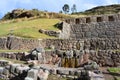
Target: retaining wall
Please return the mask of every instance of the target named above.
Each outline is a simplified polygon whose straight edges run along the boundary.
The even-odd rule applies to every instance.
[[[5,49],[14,50],[27,50],[35,48],[39,46],[42,46],[40,45],[44,42],[42,41],[41,43],[41,40],[35,39],[28,39],[22,38],[11,36],[9,37],[0,38],[0,49],[4,49],[5,51]]]
[[[56,48],[54,49],[67,50],[71,48],[74,49],[81,49],[79,48],[83,49],[96,50],[98,49],[103,50],[107,50],[111,49],[113,50],[120,49],[120,38],[98,38],[82,39],[77,40],[71,39],[45,39],[41,40],[35,39],[27,39],[15,37],[3,37],[5,38],[0,38],[0,49],[4,49],[17,50],[30,50],[35,48],[38,47],[51,48],[51,46],[53,46]]]
[[[59,37],[63,39],[84,39],[88,38],[86,39],[91,38],[120,38],[120,14],[112,14],[110,15],[103,15],[93,16],[78,18],[66,19],[64,22],[62,27],[63,27],[62,31]]]

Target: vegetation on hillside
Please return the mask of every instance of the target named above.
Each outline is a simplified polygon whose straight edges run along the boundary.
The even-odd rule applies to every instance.
[[[41,11],[37,9],[28,10],[22,9],[16,9],[12,11],[7,13],[2,19],[3,20],[13,19],[20,18],[26,18],[24,17],[29,18],[33,17],[36,18],[50,18],[54,19],[52,18],[62,19],[74,17],[76,16],[71,16],[73,15],[97,15],[106,14],[110,14],[119,13],[120,11],[120,4],[117,4],[105,6],[101,6],[95,7],[91,9],[87,10],[83,12],[77,12],[77,8],[75,4],[74,3],[71,9],[72,13],[73,14],[71,15],[70,14],[62,14],[62,11],[60,11],[60,13],[49,12],[45,11]],[[65,4],[62,8],[65,13],[66,13],[70,12],[70,8],[68,4]]]
[[[39,29],[52,30],[59,30],[59,29],[55,27],[55,24],[59,23],[61,21],[58,19],[49,19],[44,18],[40,19],[35,19],[31,20],[19,21],[19,19],[14,19],[16,20],[5,23],[2,23],[1,21],[0,26],[0,31],[1,29],[0,33],[0,37],[7,36],[10,34],[12,34],[16,36],[28,38],[53,38],[55,37],[51,37],[44,34],[39,33]]]
[[[16,9],[12,11],[7,13],[2,19],[0,22],[0,37],[6,36],[10,34],[11,33],[16,36],[28,38],[53,38],[55,37],[51,37],[44,34],[39,33],[40,28],[41,29],[50,30],[59,30],[59,29],[55,27],[55,24],[59,23],[61,20],[62,19],[77,17],[83,17],[87,15],[91,15],[108,14],[119,13],[120,11],[120,3],[119,5],[115,4],[117,5],[101,6],[97,7],[87,10],[84,12],[76,12],[77,9],[75,3],[72,8],[73,11],[71,11],[75,14],[68,14],[56,13],[44,11],[40,11],[36,9],[28,10],[20,9]],[[64,8],[65,10],[69,10],[68,8],[66,9],[65,5],[64,4]],[[69,5],[66,6],[69,7]]]
[[[72,16],[60,13],[49,12],[45,11],[40,11],[37,9],[28,10],[22,9],[16,9],[12,11],[7,13],[8,14],[4,14],[6,15],[1,19],[4,20],[14,19],[21,18],[32,18],[30,17],[39,18],[53,18],[51,19],[55,18],[60,19],[69,18]]]
[[[85,11],[83,12],[78,12],[73,14],[76,15],[74,14],[78,15],[79,13],[79,15],[83,14],[84,15],[97,15],[106,14],[110,14],[119,13],[120,11],[120,4],[113,4],[115,5],[102,6],[95,7],[91,9]]]
[[[65,4],[62,8],[65,14],[69,13],[69,11],[70,9],[68,4]]]

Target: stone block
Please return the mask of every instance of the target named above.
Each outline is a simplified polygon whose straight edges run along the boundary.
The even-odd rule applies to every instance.
[[[91,37],[93,38],[97,38],[98,37],[98,33],[94,31],[92,32],[91,33]]]
[[[38,75],[37,77],[38,74],[38,70],[34,69],[30,69],[32,70],[29,70],[26,78],[24,79],[27,80],[37,80]]]
[[[83,27],[82,30],[82,32],[86,32],[90,30],[89,29],[88,27]]]
[[[104,66],[112,66],[110,67],[114,66],[114,62],[113,62],[112,58],[106,57],[105,60],[106,65]]]
[[[115,32],[110,31],[106,31],[107,38],[108,37],[114,37],[115,36]]]
[[[85,37],[90,38],[91,38],[91,32],[85,32]]]

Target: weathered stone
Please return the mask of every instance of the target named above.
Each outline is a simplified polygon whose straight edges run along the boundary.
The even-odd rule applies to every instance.
[[[17,67],[16,68],[16,73],[18,74],[22,74],[23,72],[27,72],[30,68],[27,66],[19,66]]]
[[[91,38],[91,32],[85,32],[85,37],[90,38]]]
[[[87,65],[86,63],[84,66],[84,69],[89,70],[96,70],[100,67],[99,66],[96,62],[92,61],[89,61]]]
[[[104,77],[104,75],[100,73],[96,73],[89,71],[90,80],[105,80]]]
[[[114,66],[114,63],[112,59],[108,57],[106,57],[105,62],[106,63],[105,66],[112,66],[110,67]]]
[[[27,80],[37,80],[38,74],[38,70],[36,69],[32,69],[30,70],[29,70],[26,78],[24,79]]]

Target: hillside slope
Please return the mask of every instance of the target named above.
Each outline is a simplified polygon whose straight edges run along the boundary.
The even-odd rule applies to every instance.
[[[50,12],[46,12],[40,11],[36,9],[31,10],[17,9],[14,10],[8,13],[4,16],[0,22],[0,37],[6,36],[10,34],[12,34],[16,36],[28,38],[54,38],[49,36],[48,36],[44,34],[39,33],[39,29],[52,30],[60,30],[54,26],[56,25],[56,24],[60,22],[61,22],[61,18],[62,20],[66,18],[81,17],[82,15],[82,17],[87,15],[91,15],[108,14],[119,13],[120,11],[120,4],[114,4],[116,5],[100,6],[84,11],[85,12],[79,12],[72,15],[55,13]]]
[[[54,25],[58,23],[59,22],[61,21],[58,19],[47,19],[43,18],[41,19],[28,20],[22,21],[16,21],[19,19],[16,19],[16,20],[5,23],[4,21],[4,23],[0,23],[0,37],[6,36],[10,34],[12,34],[16,36],[28,38],[53,38],[51,37],[50,37],[44,34],[39,33],[39,29],[54,30],[58,30]]]
[[[41,11],[36,9],[29,10],[21,9],[15,9],[10,12],[7,13],[7,15],[6,13],[2,19],[3,20],[15,19],[22,18],[32,18],[30,17],[39,18],[51,18],[49,19],[53,18],[51,19],[55,18],[60,19],[68,18],[72,17],[69,15],[60,13],[50,12]]]
[[[87,10],[83,12],[79,12],[75,13],[75,14],[79,15],[78,14],[91,15],[97,15],[106,14],[110,14],[119,13],[120,11],[120,4],[112,4],[114,5],[101,6],[95,7],[91,9]]]

